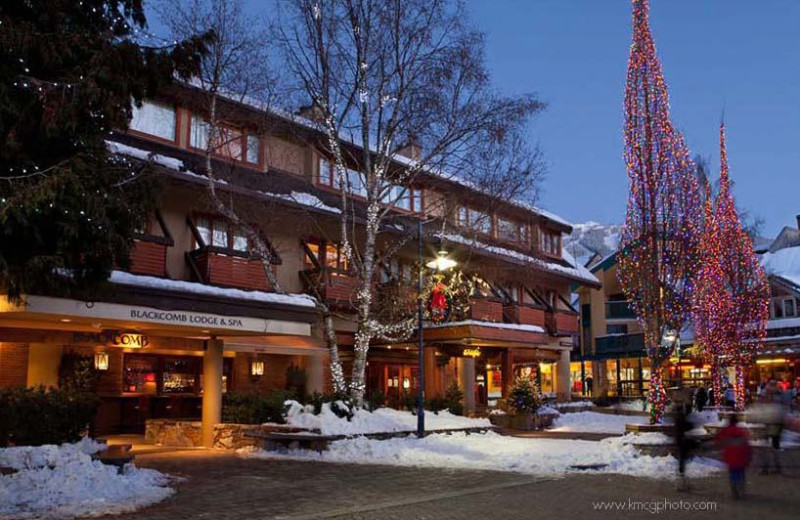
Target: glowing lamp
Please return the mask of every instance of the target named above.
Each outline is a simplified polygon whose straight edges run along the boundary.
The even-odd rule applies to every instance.
[[[251,376],[264,376],[264,371],[265,365],[263,361],[253,360],[251,363]]]
[[[96,370],[101,371],[107,371],[109,367],[109,355],[106,353],[96,353],[94,356],[94,366]]]
[[[436,258],[426,264],[427,267],[439,271],[445,271],[454,267],[458,264],[456,261],[448,257],[448,253],[442,250],[438,252],[438,253]]]

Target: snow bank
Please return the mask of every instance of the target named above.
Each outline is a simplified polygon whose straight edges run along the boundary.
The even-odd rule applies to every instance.
[[[35,447],[16,447],[0,449],[0,466],[16,469],[16,473],[0,476],[0,519],[39,518],[57,519],[79,516],[96,516],[129,512],[162,500],[172,494],[173,490],[169,487],[170,477],[152,469],[139,469],[129,464],[120,475],[115,467],[91,459],[91,455],[105,447],[88,439],[74,444],[50,445]]]
[[[288,410],[286,420],[289,425],[300,428],[317,429],[324,435],[355,435],[369,433],[408,431],[415,431],[417,427],[417,416],[405,411],[401,411],[389,408],[379,408],[373,412],[363,409],[357,409],[350,422],[345,418],[340,418],[332,411],[329,403],[323,404],[320,415],[313,415],[313,405],[304,406],[295,401],[287,401]],[[486,427],[491,427],[489,419],[475,419],[453,415],[447,411],[441,411],[437,414],[426,410],[425,419],[426,430]]]
[[[494,470],[546,476],[557,476],[582,471],[572,467],[578,465],[605,464],[604,468],[589,471],[601,473],[620,474],[656,478],[674,478],[677,472],[677,460],[672,456],[654,457],[640,455],[628,438],[607,439],[599,442],[568,440],[519,438],[502,436],[493,432],[482,434],[433,434],[421,439],[414,436],[384,440],[372,440],[362,437],[333,442],[325,452],[302,451],[285,454],[248,449],[239,450],[241,456],[269,459],[285,458],[331,462],[481,470]],[[699,458],[688,465],[689,475],[696,477],[709,475],[722,467],[719,463],[708,459]]]
[[[632,423],[643,424],[649,422],[649,417],[639,416],[613,415],[587,411],[583,411],[561,415],[555,420],[554,427],[551,431],[604,433],[625,434],[625,424]]]

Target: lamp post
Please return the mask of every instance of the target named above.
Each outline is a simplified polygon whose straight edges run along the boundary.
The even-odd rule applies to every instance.
[[[423,246],[422,219],[418,219],[418,263],[419,267],[418,276],[418,381],[417,412],[417,434],[419,438],[424,437],[425,427],[424,402],[425,395],[424,390],[424,363],[423,318],[423,255],[424,251]],[[441,271],[447,270],[456,266],[457,262],[449,258],[446,251],[440,250],[436,258],[426,264],[427,267]]]

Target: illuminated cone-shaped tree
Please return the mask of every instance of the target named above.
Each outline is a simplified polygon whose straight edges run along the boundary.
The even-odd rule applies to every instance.
[[[651,365],[649,399],[651,406],[651,423],[661,422],[666,402],[666,395],[661,375],[663,365],[673,350],[677,336],[690,313],[692,280],[698,264],[697,249],[702,209],[693,165],[682,137],[670,121],[667,89],[649,28],[647,0],[633,0],[633,40],[630,53],[625,98],[625,158],[630,184],[630,192],[625,223],[621,239],[618,272],[619,281],[643,328],[646,348]]]
[[[732,298],[725,279],[721,263],[722,247],[720,239],[719,226],[714,209],[714,200],[707,184],[705,203],[704,224],[701,239],[700,264],[696,278],[693,296],[693,315],[696,341],[702,348],[704,358],[711,364],[712,382],[715,397],[719,399],[722,394],[722,367],[719,365],[729,348],[723,344],[730,339],[730,331],[724,329],[730,322],[729,317],[732,311]]]
[[[762,345],[766,332],[766,324],[769,317],[769,287],[766,275],[759,263],[750,238],[743,229],[733,198],[727,160],[724,125],[720,126],[720,189],[716,205],[715,217],[718,227],[720,250],[719,256],[724,284],[730,294],[730,312],[720,316],[721,328],[728,337],[721,343],[723,364],[736,368],[735,387],[737,409],[743,409],[745,394],[744,368],[755,356]]]

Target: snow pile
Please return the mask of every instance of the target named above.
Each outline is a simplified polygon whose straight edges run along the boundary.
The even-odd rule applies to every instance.
[[[129,512],[162,500],[172,494],[173,490],[168,485],[171,478],[155,470],[139,469],[129,464],[120,475],[115,467],[91,459],[91,455],[106,447],[87,439],[74,444],[50,445],[35,447],[14,447],[0,449],[0,467],[13,468],[18,472],[0,476],[0,518],[6,519],[25,518],[66,518],[78,516],[96,516]]]
[[[800,286],[800,247],[789,247],[777,251],[773,253],[766,253],[761,255],[760,262],[762,267],[768,275],[777,275],[795,284]]]
[[[606,466],[595,470],[600,473],[619,474],[658,478],[674,478],[677,472],[677,460],[672,456],[654,457],[640,455],[628,438],[607,439],[599,442],[567,440],[519,438],[502,436],[492,432],[482,434],[433,434],[421,439],[414,436],[384,440],[373,440],[361,437],[332,442],[325,452],[301,451],[286,455],[258,450],[239,450],[241,456],[270,459],[275,458],[288,458],[331,462],[481,470],[494,470],[546,476],[558,476],[583,470],[573,467],[600,464]],[[699,458],[688,465],[689,476],[708,476],[722,467],[716,461]]]
[[[636,411],[641,412],[647,410],[647,402],[642,399],[634,399],[636,400],[623,401],[615,405],[614,408],[627,411]]]
[[[595,407],[594,403],[590,401],[569,401],[571,402],[558,403],[557,402],[555,406],[560,409],[581,408],[590,408]]]
[[[380,408],[372,412],[364,409],[356,409],[351,420],[338,417],[331,409],[330,403],[324,403],[319,415],[313,415],[313,406],[309,405],[304,406],[297,402],[291,400],[286,402],[288,408],[286,419],[289,426],[308,429],[318,429],[322,435],[357,435],[367,433],[372,433],[408,431],[415,431],[417,427],[417,416],[405,411],[401,411],[389,408]],[[427,430],[491,427],[489,419],[475,419],[453,415],[447,411],[441,411],[437,414],[426,411],[425,416],[425,425]]]
[[[109,281],[115,284],[154,288],[238,299],[309,307],[316,307],[316,301],[312,296],[303,294],[284,294],[216,287],[199,283],[167,279],[149,276],[136,275],[121,271],[112,271]]]
[[[555,420],[554,427],[551,431],[568,432],[579,432],[625,434],[625,424],[630,423],[643,424],[650,421],[648,417],[638,416],[614,415],[588,411],[583,411],[561,415]]]

